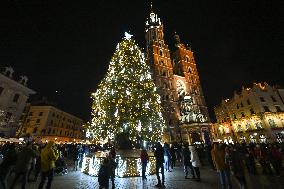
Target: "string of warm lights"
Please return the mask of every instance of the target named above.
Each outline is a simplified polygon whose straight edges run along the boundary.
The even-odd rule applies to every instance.
[[[134,40],[129,37],[130,35],[125,38],[117,45],[116,50],[110,62],[108,70],[105,77],[99,85],[97,90],[91,97],[93,101],[92,110],[92,118],[90,130],[95,139],[101,141],[114,140],[118,133],[128,132],[130,140],[135,141],[139,138],[145,141],[155,142],[160,140],[162,131],[165,125],[161,110],[161,101],[152,78],[149,65],[148,67],[145,57]]]
[[[116,162],[118,162],[118,166],[115,173],[117,177],[135,177],[142,176],[142,166],[140,157],[125,157],[119,156],[116,158]],[[99,171],[101,163],[102,163],[105,157],[95,156],[90,156],[88,157],[84,157],[81,170],[82,172],[91,176],[98,176]],[[155,170],[156,160],[154,156],[149,156],[149,161],[147,165],[146,171],[145,175],[151,175],[155,174]]]

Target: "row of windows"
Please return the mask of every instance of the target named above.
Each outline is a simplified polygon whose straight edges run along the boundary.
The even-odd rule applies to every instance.
[[[271,128],[276,128],[277,126],[276,122],[272,119],[270,119],[269,118],[268,123]],[[245,129],[246,131],[253,130],[253,126],[249,123],[248,122],[245,126]],[[255,122],[255,128],[258,129],[263,129],[263,124],[261,122],[257,122],[256,124]],[[238,125],[236,129],[238,133],[239,132],[242,132],[243,130],[241,125]]]
[[[244,106],[243,102],[240,102],[240,106],[238,103],[236,106],[237,109],[241,108],[239,107],[244,107]],[[246,100],[247,105],[251,105],[251,103],[249,99]]]
[[[63,117],[58,114],[56,116],[54,112],[52,115],[52,117],[60,118]],[[75,124],[77,123],[79,123],[74,120],[73,121],[69,119],[68,118],[67,122],[71,123],[71,122]],[[29,112],[29,116],[33,116],[34,114],[34,112]],[[43,112],[39,112],[38,115],[39,116],[43,116]],[[66,119],[64,116],[62,120],[65,121]]]
[[[268,106],[263,106],[264,112],[271,112]],[[256,113],[252,107],[250,110],[250,115],[247,116],[250,116],[255,115]],[[279,107],[281,106],[276,105],[275,107],[277,112],[282,112],[281,108]],[[221,120],[221,122],[224,122],[229,121],[229,117],[227,114],[226,118]],[[235,113],[233,113],[231,117],[231,118],[236,119],[237,119],[237,117]],[[241,118],[245,117],[245,113],[243,112],[241,112],[240,115]]]
[[[61,129],[59,133],[60,136],[64,136],[76,138],[78,137],[79,139],[80,135],[80,134],[75,133],[67,131],[66,131],[63,133]],[[58,133],[58,130],[53,129],[53,130],[49,128],[47,132],[46,133],[46,129],[42,129],[41,132],[41,134],[46,134],[50,135],[51,134],[56,135],[54,134]],[[38,127],[36,127],[34,128],[32,133],[34,134],[38,133]],[[26,133],[27,129],[28,128],[24,128],[23,133]]]
[[[33,112],[29,112],[29,116],[33,116],[35,114]],[[43,116],[43,112],[39,112],[38,115],[39,116]]]
[[[273,102],[277,102],[276,98],[274,96],[270,96],[270,97]],[[262,102],[266,102],[264,98],[265,97],[259,97],[260,101]]]
[[[239,107],[244,107],[244,105],[242,101],[241,103],[236,105],[237,109],[241,108]],[[277,101],[274,96],[270,96],[273,102],[277,102]],[[259,98],[261,102],[266,102],[264,98],[265,97],[259,97]],[[251,105],[251,103],[249,99],[246,101],[247,105]]]
[[[70,126],[72,125],[66,125],[65,129],[66,128],[67,129],[79,130],[79,128],[74,125]],[[50,122],[50,126],[57,127],[57,126],[60,127],[57,123],[56,125],[52,119]],[[61,123],[61,128],[64,128],[64,125],[65,124]]]
[[[160,71],[159,69],[159,75],[167,77],[171,76],[170,75],[170,73],[166,70],[162,70]]]

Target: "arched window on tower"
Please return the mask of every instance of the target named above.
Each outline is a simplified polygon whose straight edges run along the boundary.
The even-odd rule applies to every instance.
[[[187,55],[185,58],[186,62],[190,62],[190,59]]]
[[[188,69],[188,73],[191,73],[192,75],[193,71],[192,69],[189,65]]]
[[[162,55],[163,57],[163,50],[160,49],[159,53],[161,57]]]

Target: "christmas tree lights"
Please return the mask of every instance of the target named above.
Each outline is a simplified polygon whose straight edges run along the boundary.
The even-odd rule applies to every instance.
[[[161,139],[162,131],[165,125],[161,112],[160,97],[158,94],[150,72],[150,68],[147,64],[144,55],[131,37],[133,35],[126,34],[124,39],[117,45],[116,50],[111,59],[106,75],[99,85],[97,91],[90,96],[93,100],[92,111],[92,119],[90,129],[96,141],[101,141],[114,140],[116,136],[121,133],[127,133],[131,141],[143,140],[150,142],[156,142]]]

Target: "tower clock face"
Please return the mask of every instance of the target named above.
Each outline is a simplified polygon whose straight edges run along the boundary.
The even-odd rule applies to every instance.
[[[182,97],[185,96],[186,90],[186,88],[184,82],[180,80],[177,80],[177,83],[176,83],[178,95],[179,97],[182,96]]]

